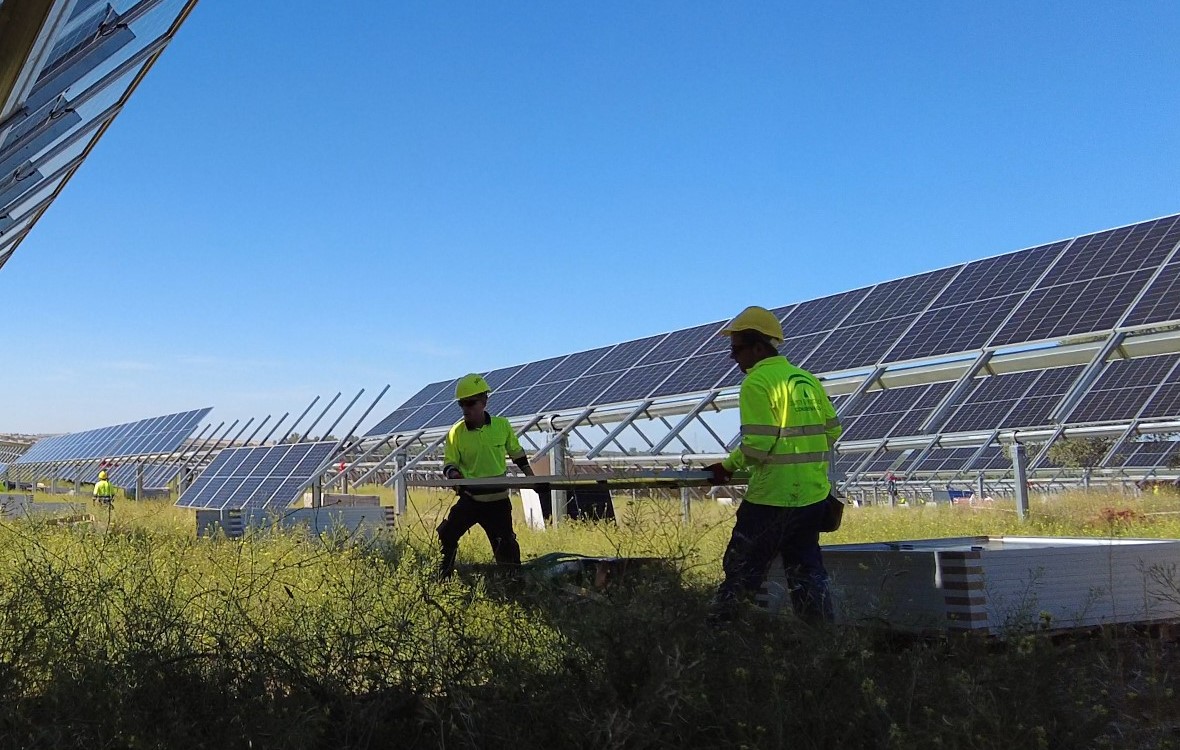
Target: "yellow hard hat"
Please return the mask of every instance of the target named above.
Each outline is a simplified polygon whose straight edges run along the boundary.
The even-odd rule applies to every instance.
[[[763,334],[770,338],[777,345],[784,340],[783,329],[777,317],[768,309],[758,306],[750,306],[741,312],[719,331],[720,335],[729,336],[738,331],[749,330],[755,331]]]
[[[98,476],[99,480],[105,480],[109,477],[108,476],[107,472],[104,470],[99,472]]]
[[[490,394],[491,390],[486,380],[480,374],[472,373],[461,377],[456,384],[455,395],[456,401],[486,393]]]

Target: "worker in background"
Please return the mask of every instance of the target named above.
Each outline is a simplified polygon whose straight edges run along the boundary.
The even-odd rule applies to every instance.
[[[113,486],[108,480],[108,475],[105,470],[101,470],[98,475],[98,482],[94,485],[93,497],[96,502],[108,506],[112,505],[115,492]]]
[[[513,429],[507,419],[489,414],[486,409],[490,389],[485,379],[477,374],[468,374],[457,382],[455,395],[464,417],[450,429],[445,440],[443,475],[450,479],[500,477],[505,475],[507,458],[511,458],[525,475],[534,475]],[[442,548],[441,577],[449,577],[453,569],[460,539],[474,524],[479,524],[487,535],[497,564],[519,565],[521,561],[519,545],[512,526],[512,509],[507,488],[494,486],[458,490],[459,498],[437,530]]]
[[[744,310],[718,333],[730,337],[730,356],[746,375],[739,393],[741,443],[724,461],[709,466],[714,484],[726,484],[736,472],[749,472],[748,492],[737,510],[735,526],[723,558],[724,579],[713,598],[711,619],[718,622],[735,618],[741,598],[759,590],[774,558],[782,555],[795,613],[808,622],[832,620],[832,606],[818,538],[826,513],[825,502],[832,490],[828,475],[830,450],[843,430],[824,388],[813,375],[787,361],[776,348],[784,339],[781,325],[775,314],[757,305]]]

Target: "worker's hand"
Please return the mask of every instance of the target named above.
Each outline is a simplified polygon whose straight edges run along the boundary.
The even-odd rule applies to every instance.
[[[446,477],[448,479],[455,480],[464,478],[462,472],[456,468],[452,468],[448,470]]]
[[[705,467],[705,470],[712,474],[710,481],[712,485],[720,485],[727,484],[734,474],[725,468],[722,463],[719,462]]]

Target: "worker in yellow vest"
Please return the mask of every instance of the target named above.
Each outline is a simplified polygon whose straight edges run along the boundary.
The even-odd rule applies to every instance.
[[[759,590],[774,558],[782,556],[795,612],[810,623],[832,619],[832,607],[818,537],[828,512],[826,501],[832,489],[829,478],[829,454],[842,429],[827,393],[812,374],[791,364],[776,348],[784,339],[780,320],[767,309],[755,306],[745,309],[719,332],[730,338],[730,355],[746,376],[739,392],[741,443],[723,462],[709,466],[715,484],[726,484],[736,472],[749,472],[747,495],[737,511],[734,529],[723,559],[724,578],[713,600],[711,618],[719,622],[735,618],[740,598]]]
[[[108,475],[105,470],[101,470],[98,475],[98,482],[94,485],[93,497],[96,502],[108,506],[112,505],[115,492],[113,486],[108,480]]]
[[[533,476],[532,469],[513,429],[507,419],[489,414],[486,409],[491,390],[483,376],[472,373],[461,378],[456,385],[455,396],[464,417],[450,428],[445,441],[443,474],[450,479],[500,477],[505,475],[507,458],[511,458],[524,474]],[[498,564],[519,565],[521,561],[519,545],[512,524],[512,510],[507,487],[492,486],[459,490],[459,498],[437,530],[442,548],[441,576],[445,578],[452,573],[460,539],[473,526],[479,523],[487,536]]]

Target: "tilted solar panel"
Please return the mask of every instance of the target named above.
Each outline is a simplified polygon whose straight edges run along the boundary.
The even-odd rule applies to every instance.
[[[281,509],[293,502],[301,491],[315,480],[317,470],[323,467],[336,448],[335,442],[312,442],[229,449],[222,451],[215,460],[183,494],[176,506],[209,509],[246,508]]]
[[[1147,403],[1160,384],[1176,381],[1174,371],[1180,355],[1164,355],[1131,360],[1115,360],[1106,364],[1101,375],[1068,416],[1069,421],[1079,423],[1125,420],[1134,418]]]
[[[1174,260],[1163,267],[1159,276],[1150,283],[1144,292],[1142,297],[1131,310],[1121,325],[1128,326],[1136,326],[1173,320],[1180,318],[1180,261]]]

